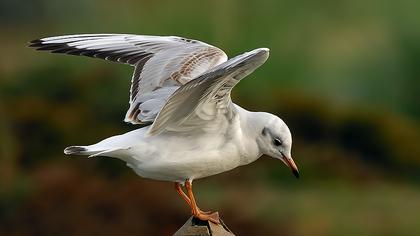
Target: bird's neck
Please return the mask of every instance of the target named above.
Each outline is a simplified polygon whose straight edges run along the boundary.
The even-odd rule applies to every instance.
[[[252,112],[245,109],[235,104],[234,105],[236,110],[239,117],[242,133],[242,137],[245,137],[241,141],[242,146],[244,155],[244,159],[242,165],[248,164],[256,160],[263,155],[258,145],[257,141],[257,137],[262,129],[263,125],[259,124],[257,117],[257,112]]]

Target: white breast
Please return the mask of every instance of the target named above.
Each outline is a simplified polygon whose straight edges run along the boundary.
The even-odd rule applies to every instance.
[[[232,133],[228,134],[220,131],[203,135],[203,132],[191,133],[187,135],[174,134],[169,132],[160,134],[156,136],[146,136],[136,145],[129,149],[129,154],[132,158],[123,158],[138,175],[147,178],[169,181],[184,181],[187,179],[197,179],[221,173],[230,170],[247,162],[247,152],[243,148],[247,146],[239,139],[243,136],[239,133]],[[228,129],[232,131],[238,129]],[[252,158],[254,161],[257,157]]]

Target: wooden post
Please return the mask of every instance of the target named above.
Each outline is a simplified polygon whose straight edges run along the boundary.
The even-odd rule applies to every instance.
[[[187,221],[173,236],[234,236],[234,235],[220,219],[221,223],[222,224],[215,224],[209,221],[203,221],[198,219],[191,216]]]

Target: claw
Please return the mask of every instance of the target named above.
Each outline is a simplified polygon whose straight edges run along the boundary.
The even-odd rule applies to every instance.
[[[202,210],[198,208],[198,214],[207,215],[209,215],[213,212],[211,211],[202,211]],[[191,212],[191,214],[195,216],[194,213],[193,209]]]
[[[218,212],[203,211],[199,209],[196,203],[192,190],[192,185],[191,181],[187,180],[185,183],[185,185],[188,195],[183,192],[181,188],[179,183],[174,184],[177,191],[183,198],[191,208],[192,214],[194,217],[199,219],[203,221],[210,221],[216,224],[220,224],[220,218]]]
[[[205,213],[200,212],[197,214],[193,216],[203,221],[210,221],[216,224],[220,224],[220,218],[218,212],[209,213],[205,214]]]

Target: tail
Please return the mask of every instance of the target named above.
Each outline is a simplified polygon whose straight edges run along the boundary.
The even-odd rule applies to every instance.
[[[70,146],[64,149],[64,154],[69,155],[85,155],[90,153],[87,153],[88,149],[82,146]]]
[[[121,150],[122,151],[126,149],[120,148],[99,148],[94,145],[90,145],[92,146],[70,146],[64,149],[64,154],[69,155],[88,155],[88,157],[103,156],[115,157],[114,153],[115,154],[119,155]]]
[[[139,130],[135,130],[130,132],[123,135],[119,135],[107,138],[97,143],[92,145],[82,146],[70,146],[64,149],[64,153],[68,155],[88,155],[89,157],[100,156],[104,156],[120,158],[127,155],[127,150],[129,150],[131,145],[135,144],[139,138],[143,134]]]

